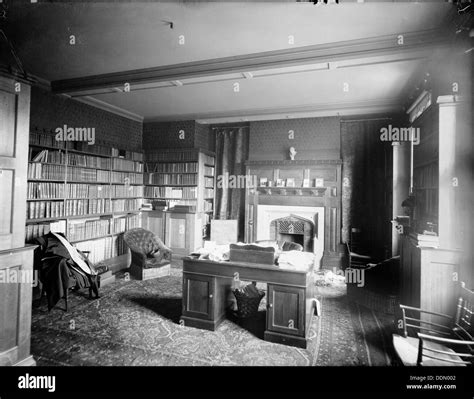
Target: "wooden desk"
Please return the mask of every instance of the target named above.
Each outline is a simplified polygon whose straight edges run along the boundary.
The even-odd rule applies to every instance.
[[[187,257],[183,259],[183,292],[181,324],[188,326],[214,331],[225,317],[226,311],[230,304],[228,300],[233,278],[237,272],[240,280],[267,282],[267,304],[266,327],[264,339],[272,342],[306,348],[309,329],[315,305],[314,296],[314,290],[313,265],[304,271],[299,271],[281,268],[277,266],[236,262],[216,262],[208,260],[198,260]]]

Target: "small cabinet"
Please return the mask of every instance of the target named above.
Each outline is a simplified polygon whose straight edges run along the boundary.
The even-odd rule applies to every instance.
[[[299,288],[272,284],[268,284],[267,315],[267,330],[283,334],[288,334],[305,337],[305,288]]]
[[[193,318],[210,320],[213,318],[214,310],[215,278],[211,276],[204,276],[184,273],[183,278],[183,316],[191,317]]]

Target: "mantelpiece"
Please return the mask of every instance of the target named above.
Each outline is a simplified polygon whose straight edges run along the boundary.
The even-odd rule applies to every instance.
[[[323,225],[323,255],[321,263],[324,268],[341,267],[343,252],[340,243],[341,217],[341,171],[342,161],[338,159],[331,160],[312,160],[250,161],[246,163],[246,175],[257,176],[257,182],[262,178],[266,178],[274,183],[279,179],[294,179],[294,187],[260,186],[247,188],[246,197],[246,215],[245,238],[247,242],[252,242],[260,239],[262,227],[257,225],[263,220],[259,216],[259,211],[268,206],[278,207],[291,210],[292,207],[297,206],[303,209],[321,209],[324,214],[319,218]],[[309,179],[311,187],[303,187],[303,182],[305,179]],[[319,179],[322,186],[315,187],[315,179]]]

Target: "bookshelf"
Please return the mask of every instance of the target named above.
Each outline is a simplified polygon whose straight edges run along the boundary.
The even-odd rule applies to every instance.
[[[81,250],[90,251],[89,259],[94,263],[122,263],[128,252],[122,238],[123,232],[134,227],[141,227],[140,209],[142,205],[144,193],[143,180],[143,153],[120,150],[109,145],[103,144],[89,145],[83,142],[57,142],[51,133],[35,131],[30,133],[30,140],[27,177],[27,200],[25,241],[30,242],[36,237],[46,234],[50,231],[63,232],[71,243]]]
[[[144,201],[152,205],[154,210],[150,212],[145,212],[144,225],[159,235],[170,248],[177,254],[186,255],[202,245],[202,240],[208,237],[210,222],[213,216],[214,208],[215,168],[215,153],[201,149],[165,149],[157,151],[145,152],[144,191]]]

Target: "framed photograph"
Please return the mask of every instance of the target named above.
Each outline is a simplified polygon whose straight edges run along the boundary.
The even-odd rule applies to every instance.
[[[324,187],[324,179],[322,178],[316,178],[315,181],[315,187]]]
[[[277,179],[276,182],[276,187],[285,187],[285,183],[283,179]]]
[[[303,187],[310,187],[310,179],[305,178],[304,180],[303,178]]]
[[[295,187],[295,179],[293,178],[287,178],[286,181],[286,187]]]
[[[259,183],[260,186],[265,187],[268,185],[268,178],[260,178]]]

